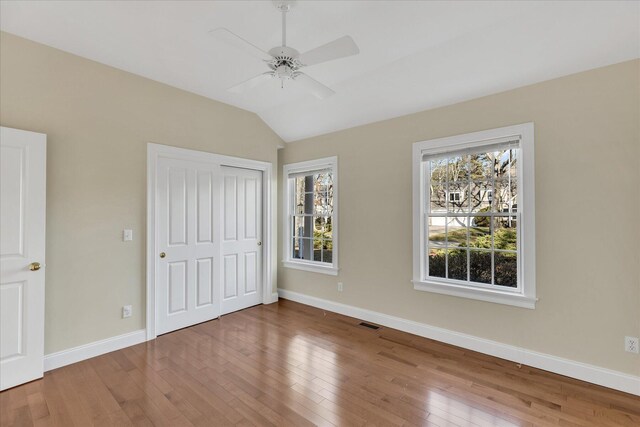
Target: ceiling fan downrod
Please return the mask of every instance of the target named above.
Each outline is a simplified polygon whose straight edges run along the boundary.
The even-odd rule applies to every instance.
[[[280,3],[277,8],[281,11],[282,21],[282,46],[286,48],[286,17],[287,13],[290,9],[290,5],[285,3]]]

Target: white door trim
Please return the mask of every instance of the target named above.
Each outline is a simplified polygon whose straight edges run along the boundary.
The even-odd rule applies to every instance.
[[[262,213],[263,217],[263,264],[262,268],[263,280],[262,300],[265,305],[277,301],[277,294],[272,293],[273,279],[272,271],[274,224],[272,220],[272,191],[273,167],[271,163],[228,156],[152,143],[147,143],[147,235],[146,258],[146,340],[156,339],[156,278],[157,260],[156,209],[156,200],[155,193],[157,173],[157,162],[160,157],[215,163],[221,166],[226,166],[257,170],[263,173],[262,195],[263,199]]]

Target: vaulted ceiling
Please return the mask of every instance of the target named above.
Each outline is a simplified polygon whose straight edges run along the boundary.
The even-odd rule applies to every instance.
[[[77,1],[10,2],[2,1],[0,12],[0,28],[5,31],[124,70],[254,112],[287,142],[465,100],[585,70],[640,57],[640,2],[617,2],[391,1],[298,1],[288,15],[288,44],[302,52],[345,35],[351,35],[360,47],[359,55],[310,67],[305,70],[309,75],[335,89],[336,95],[320,100],[291,84],[282,88],[275,79],[247,93],[234,94],[225,89],[266,70],[263,63],[214,39],[207,33],[213,28],[226,27],[265,50],[281,45],[280,15],[270,1]]]

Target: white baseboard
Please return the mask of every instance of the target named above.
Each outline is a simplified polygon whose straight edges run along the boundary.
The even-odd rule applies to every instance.
[[[54,353],[49,354],[44,356],[44,372],[48,371],[117,350],[144,342],[146,341],[146,331],[143,329],[83,345]]]
[[[279,297],[279,296],[278,292],[273,292],[271,296],[271,300],[270,303],[274,303],[278,301]]]
[[[94,357],[134,345],[147,341],[146,330],[142,329],[136,331],[94,342],[53,353],[44,356],[44,370],[45,372]],[[274,303],[278,301],[279,296],[278,292],[273,292],[270,297],[270,303]]]
[[[374,323],[475,351],[570,377],[640,396],[640,377],[567,359],[489,340],[381,313],[307,295],[279,288],[278,293],[282,298]]]

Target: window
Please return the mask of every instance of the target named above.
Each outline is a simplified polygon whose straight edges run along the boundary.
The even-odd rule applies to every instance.
[[[461,199],[461,192],[459,191],[453,191],[449,192],[449,201],[452,203],[459,203]]]
[[[533,123],[422,142],[414,143],[414,289],[531,308],[535,307],[535,247],[533,157]]]
[[[283,171],[284,182],[285,222],[284,248],[285,256],[283,262],[286,267],[299,269],[328,274],[337,275],[337,242],[338,238],[337,215],[337,157],[316,160],[285,165]]]

